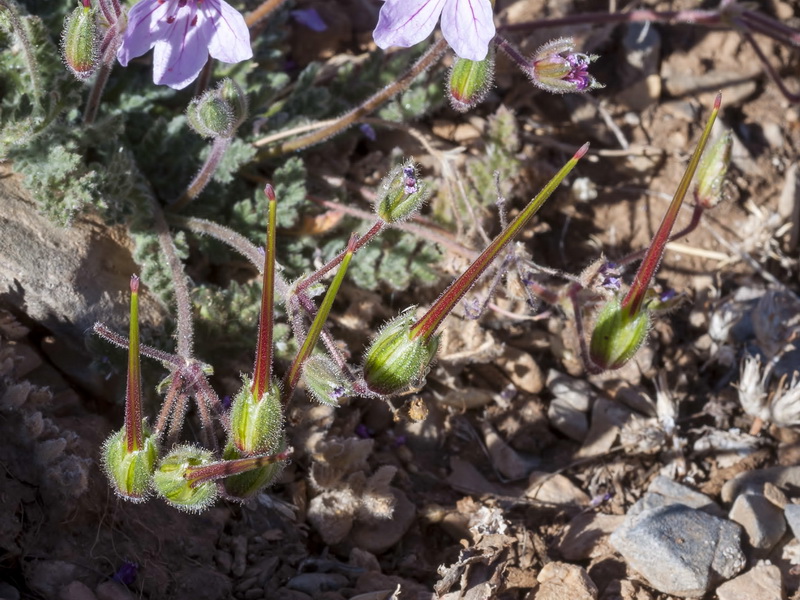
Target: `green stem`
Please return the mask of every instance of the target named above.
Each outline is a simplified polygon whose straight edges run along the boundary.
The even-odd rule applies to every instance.
[[[311,354],[317,342],[333,303],[337,292],[343,280],[356,246],[358,238],[355,233],[350,238],[346,251],[336,275],[330,285],[301,347],[284,379],[283,400],[285,404],[290,399],[301,373],[303,364]]]
[[[131,300],[129,335],[129,349],[125,415],[126,449],[127,453],[133,453],[143,448],[141,378],[139,347],[138,300],[139,280],[137,276],[133,275],[130,282]]]
[[[427,340],[434,334],[446,316],[451,312],[458,302],[508,243],[514,238],[533,216],[587,151],[589,147],[588,143],[579,149],[567,163],[548,183],[503,232],[487,247],[461,276],[453,282],[428,311],[411,329],[411,339],[422,337]]]

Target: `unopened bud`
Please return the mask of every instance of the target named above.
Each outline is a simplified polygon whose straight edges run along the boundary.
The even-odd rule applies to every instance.
[[[95,17],[95,10],[85,4],[75,8],[73,12],[66,18],[62,38],[62,51],[65,63],[74,75],[81,80],[85,80],[93,75],[97,62],[97,29]]]
[[[248,117],[248,103],[247,96],[242,89],[236,82],[229,78],[224,78],[217,87],[217,92],[220,98],[226,102],[231,107],[234,124],[234,128],[238,127]]]
[[[733,141],[731,131],[727,132],[719,138],[704,155],[698,167],[695,195],[697,202],[705,209],[710,209],[716,206],[722,198],[722,190],[731,159]]]
[[[605,304],[597,317],[590,344],[590,357],[596,365],[606,370],[614,370],[620,368],[634,356],[646,338],[650,327],[650,311],[645,307],[634,315],[630,315],[621,305],[619,299],[614,299]]]
[[[342,371],[330,358],[321,354],[312,355],[304,364],[301,377],[308,392],[319,402],[330,406],[339,407],[339,400],[352,394],[352,387]]]
[[[596,55],[589,55],[575,52],[575,45],[572,38],[561,38],[550,41],[539,48],[531,60],[530,68],[528,74],[535,85],[547,91],[554,93],[585,92],[590,90],[605,87],[594,79],[588,72],[589,65],[600,57]]]
[[[409,160],[402,165],[396,167],[389,172],[380,185],[375,206],[378,216],[387,223],[391,223],[404,220],[414,214],[430,196],[430,190],[428,184],[418,178],[417,168],[414,162]]]
[[[190,512],[200,512],[212,504],[217,496],[218,490],[215,481],[206,481],[194,482],[189,477],[190,469],[210,465],[213,461],[213,457],[210,451],[195,446],[183,445],[175,448],[164,457],[159,464],[153,476],[153,481],[156,492],[170,504],[176,508]]]
[[[466,112],[481,102],[492,87],[494,75],[494,57],[491,50],[485,59],[481,61],[475,61],[457,58],[450,72],[448,86],[448,93],[452,108],[459,112]]]
[[[254,454],[271,453],[275,452],[283,436],[283,418],[281,402],[281,391],[277,383],[271,382],[267,390],[260,398],[256,398],[252,389],[251,382],[245,377],[244,385],[233,400],[230,417],[230,442],[245,456]]]
[[[116,493],[123,498],[135,502],[141,502],[146,499],[152,488],[152,480],[158,455],[158,448],[155,436],[151,434],[144,424],[142,424],[143,445],[140,450],[128,451],[125,427],[118,431],[106,440],[102,448],[102,461],[103,467]]]
[[[213,138],[220,137],[230,137],[235,129],[234,110],[228,102],[217,94],[216,90],[211,90],[192,100],[187,110],[187,119],[191,127],[201,136]]]
[[[364,365],[364,377],[369,389],[377,394],[386,395],[396,394],[422,382],[436,353],[439,336],[435,335],[411,338],[411,329],[414,323],[414,308],[412,307],[388,323],[373,341],[366,354]]]

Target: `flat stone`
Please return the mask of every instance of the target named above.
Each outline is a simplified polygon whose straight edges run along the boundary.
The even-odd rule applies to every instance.
[[[745,558],[741,549],[741,529],[737,524],[681,504],[675,504],[644,510],[638,514],[627,517],[625,523],[610,536],[610,543],[625,559],[630,566],[644,576],[654,588],[665,593],[683,597],[702,596],[715,586],[739,573],[745,567]]]
[[[748,491],[761,493],[765,483],[769,482],[786,491],[800,488],[800,466],[792,466],[786,467],[780,466],[749,471],[740,474],[724,484],[721,491],[721,497],[724,503],[731,503],[739,495]]]
[[[730,519],[742,525],[753,548],[767,551],[773,548],[783,536],[786,530],[786,522],[783,516],[783,511],[762,495],[749,493],[738,496],[732,506],[729,515]]]
[[[593,404],[591,414],[591,424],[582,446],[576,455],[577,459],[601,455],[609,451],[615,442],[623,425],[634,415],[628,408],[601,396]]]
[[[647,491],[628,511],[628,516],[632,517],[645,510],[678,504],[697,509],[719,517],[725,517],[725,512],[708,496],[664,476],[657,476],[650,485]]]
[[[291,589],[299,591],[308,594],[313,597],[318,597],[322,592],[338,590],[348,585],[349,581],[345,576],[338,573],[315,573],[302,573],[293,577],[288,581],[287,586]]]
[[[537,576],[540,586],[535,596],[535,600],[597,600],[598,594],[598,589],[583,567],[560,562],[550,562],[544,566]]]
[[[800,505],[794,504],[787,504],[784,509],[784,516],[795,538],[800,539]]]
[[[607,554],[611,551],[608,545],[608,537],[625,521],[625,516],[590,512],[582,512],[570,521],[565,530],[565,534],[560,543],[558,549],[563,558],[570,561],[579,561]]]
[[[716,591],[718,600],[781,600],[785,598],[783,590],[781,571],[776,565],[760,563],[751,570],[719,586]]]

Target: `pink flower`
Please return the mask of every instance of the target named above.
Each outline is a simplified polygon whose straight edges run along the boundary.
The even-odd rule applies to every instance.
[[[252,57],[249,30],[242,15],[222,0],[141,0],[129,11],[127,28],[117,55],[119,62],[125,67],[132,58],[140,56],[153,47],[153,83],[167,85],[175,89],[183,89],[196,78],[207,61],[209,55],[223,62],[236,63]]]
[[[378,24],[374,32],[374,40],[378,46],[385,49],[391,46],[409,47],[421,41],[431,34],[441,14],[441,26],[444,37],[459,57],[476,61],[483,60],[488,52],[488,47],[495,34],[491,0],[386,0],[380,11]]]

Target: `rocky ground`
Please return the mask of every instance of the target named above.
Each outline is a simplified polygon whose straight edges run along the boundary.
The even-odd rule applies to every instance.
[[[579,362],[574,323],[558,308],[545,305],[528,312],[511,276],[480,321],[451,317],[428,385],[409,397],[399,419],[383,403],[353,398],[337,409],[312,404],[298,394],[287,423],[296,455],[277,485],[246,505],[221,502],[201,515],[179,513],[157,500],[134,506],[115,497],[98,465],[99,446],[120,423],[119,378],[104,379],[88,366],[108,351],[85,333],[98,318],[124,332],[127,278],[134,269],[127,234],[88,215],[62,230],[38,215],[12,164],[2,165],[0,239],[0,597],[75,600],[141,598],[334,600],[406,598],[569,600],[660,600],[689,597],[725,600],[800,599],[800,404],[794,373],[800,370],[800,353],[791,345],[798,332],[798,282],[800,109],[786,101],[739,33],[680,25],[631,25],[534,33],[522,45],[531,52],[544,40],[570,32],[586,50],[603,54],[595,73],[608,87],[590,96],[552,96],[536,90],[502,58],[497,61],[496,87],[482,107],[465,118],[446,108],[366,151],[357,147],[345,160],[317,148],[310,155],[321,177],[334,172],[356,182],[378,154],[398,145],[433,177],[446,178],[442,155],[462,146],[461,161],[480,154],[489,116],[509,108],[519,128],[522,171],[511,185],[515,199],[530,197],[562,158],[588,139],[593,146],[569,189],[550,200],[522,241],[536,263],[574,276],[602,254],[614,261],[645,246],[662,217],[718,90],[723,90],[722,123],[736,139],[725,202],[707,214],[697,231],[669,247],[657,282],[686,296],[677,309],[659,320],[635,361],[614,373],[588,376]],[[333,329],[342,339],[363,343],[369,331],[407,304],[430,302],[464,259],[447,254],[440,287],[398,297],[348,288]],[[351,55],[365,25],[330,15],[322,2],[319,11],[331,24],[329,31],[296,41],[296,54],[332,62]],[[741,370],[747,354],[774,364],[773,382],[759,412],[742,405],[759,376]],[[560,2],[499,2],[498,23],[518,23],[540,14],[561,15]],[[798,90],[799,53],[759,37],[767,56],[791,90]],[[792,2],[765,2],[764,11],[798,27],[800,11]],[[164,318],[163,306],[143,303],[143,321],[154,327]],[[565,277],[540,274],[553,289],[565,286]],[[575,2],[574,10],[606,9],[605,3]],[[479,238],[465,235],[455,241],[477,248]]]

